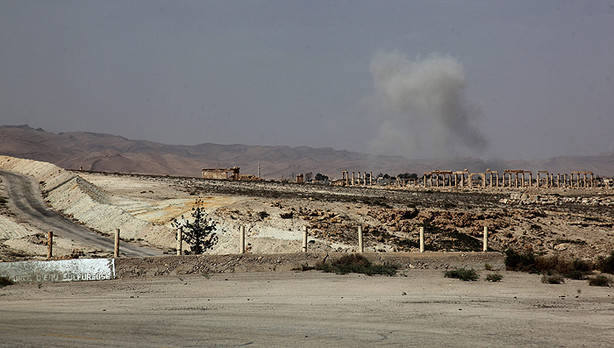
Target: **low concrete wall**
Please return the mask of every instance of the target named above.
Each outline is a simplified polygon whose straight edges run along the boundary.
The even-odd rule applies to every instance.
[[[258,254],[214,255],[209,254],[201,255],[152,257],[144,258],[120,258],[116,260],[117,278],[150,277],[172,275],[245,272],[287,272],[304,265],[312,266],[325,259],[330,260],[349,254],[345,253],[318,254],[314,253],[295,253],[291,254]],[[492,266],[494,270],[504,270],[504,255],[496,252],[427,252],[423,253],[362,253],[370,261],[378,263],[391,263],[399,266],[403,269],[444,269],[465,267],[474,268],[478,270],[484,269],[486,263]]]
[[[114,279],[116,275],[114,259],[75,259],[71,260],[41,261],[0,262],[0,276],[7,277],[16,282],[39,282],[48,281],[52,282],[69,281],[81,281]]]

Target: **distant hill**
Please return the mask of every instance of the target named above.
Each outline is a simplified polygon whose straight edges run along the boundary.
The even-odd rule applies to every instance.
[[[614,154],[599,156],[569,157],[559,157],[541,161],[512,161],[488,162],[477,159],[431,160],[410,160],[397,156],[382,156],[324,148],[278,146],[226,145],[207,143],[196,145],[169,145],[147,141],[127,139],[119,136],[85,132],[74,132],[54,133],[25,126],[0,126],[0,154],[51,162],[67,169],[78,169],[82,167],[87,170],[126,172],[191,176],[200,176],[200,169],[206,167],[223,167],[240,166],[242,173],[256,174],[259,162],[262,176],[269,178],[290,177],[293,173],[318,172],[334,177],[340,177],[342,169],[394,174],[409,172],[421,173],[433,169],[468,169],[472,171],[481,171],[486,169],[519,168],[536,170],[545,169],[556,171],[584,169],[591,170],[600,175],[614,176]]]

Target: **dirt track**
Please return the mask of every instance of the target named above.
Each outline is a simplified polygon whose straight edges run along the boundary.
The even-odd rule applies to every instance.
[[[180,276],[96,282],[16,285],[0,289],[0,345],[55,346],[293,346],[367,346],[380,345],[403,346],[576,346],[605,347],[614,342],[614,293],[612,288],[589,287],[585,281],[569,281],[561,285],[540,284],[539,276],[512,272],[502,272],[505,277],[500,283],[462,281],[443,278],[440,270],[409,270],[405,276],[392,277],[340,276],[312,272],[215,274],[210,276]]]
[[[57,235],[65,238],[74,240],[90,247],[95,247],[112,252],[114,247],[112,240],[96,233],[81,225],[73,223],[55,212],[51,211],[46,207],[37,185],[33,183],[27,177],[5,171],[0,171],[0,174],[6,183],[9,200],[9,205],[15,214],[19,216],[29,223],[45,231],[52,231]],[[130,256],[146,256],[161,255],[162,251],[130,244],[122,241],[121,246],[122,254]]]

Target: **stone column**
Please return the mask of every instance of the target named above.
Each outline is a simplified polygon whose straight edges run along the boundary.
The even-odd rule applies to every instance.
[[[554,187],[554,174],[550,174],[550,187]]]
[[[534,185],[532,185],[533,183],[532,172],[529,172],[529,181],[530,179],[529,184],[529,186],[531,187]]]
[[[521,175],[520,173],[521,177],[521,187],[524,187],[525,185],[525,175],[524,171]]]
[[[371,170],[369,177],[370,186],[371,185],[373,185],[373,173]]]

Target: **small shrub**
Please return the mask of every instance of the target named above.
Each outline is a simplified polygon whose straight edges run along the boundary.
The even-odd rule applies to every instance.
[[[369,276],[378,274],[391,276],[396,274],[399,266],[388,264],[373,264],[363,256],[358,254],[351,254],[340,257],[340,258],[329,263],[325,262],[318,263],[314,268],[307,265],[301,265],[300,270],[309,270],[313,269],[320,270],[324,272],[340,274],[357,273],[369,275]]]
[[[522,254],[512,249],[507,249],[505,252],[505,264],[507,270],[518,271],[532,272],[536,272],[535,263],[536,265],[536,257],[532,251],[528,251]]]
[[[283,219],[292,219],[294,215],[294,213],[292,212],[283,212],[285,213],[280,213],[280,217]]]
[[[14,283],[10,278],[2,276],[1,278],[0,276],[0,288],[11,285],[15,284]]]
[[[206,213],[204,208],[202,200],[198,199],[195,203],[196,207],[192,208],[191,219],[185,219],[182,215],[180,220],[174,218],[171,222],[171,226],[182,232],[182,240],[190,245],[190,251],[185,251],[186,254],[201,254],[210,249],[218,242],[217,229],[217,223],[213,220],[206,217]],[[178,238],[176,234],[174,238]]]
[[[572,279],[585,279],[587,275],[592,272],[594,265],[590,262],[578,259],[571,260],[566,258],[560,257],[556,255],[552,256],[537,256],[531,250],[521,254],[509,248],[506,252],[505,262],[507,270],[522,271],[533,273],[547,273],[549,274],[556,273]]]
[[[487,263],[484,265],[485,270],[489,271],[493,270],[493,269],[492,265],[491,265]]]
[[[559,274],[553,274],[547,275],[549,274],[543,274],[541,280],[542,283],[549,284],[560,284],[565,282],[564,279],[564,277]]]
[[[487,275],[486,280],[492,282],[498,282],[502,280],[504,276],[498,273],[492,273]]]
[[[590,286],[597,286],[608,287],[611,285],[612,281],[610,278],[604,275],[597,275],[597,276],[589,278],[588,282]]]
[[[564,274],[565,277],[571,279],[577,280],[581,280],[586,279],[586,273],[577,270],[573,270]]]
[[[448,271],[444,272],[444,277],[449,278],[453,278],[460,279],[464,281],[475,281],[479,279],[479,275],[474,269],[470,269],[461,268]]]
[[[607,273],[614,274],[614,251],[612,251],[610,255],[599,262],[599,270],[604,273]]]

